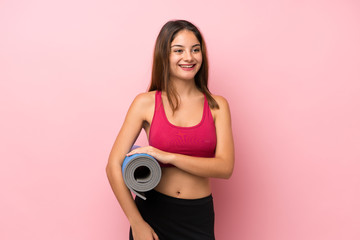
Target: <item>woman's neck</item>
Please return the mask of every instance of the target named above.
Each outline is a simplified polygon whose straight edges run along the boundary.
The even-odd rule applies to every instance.
[[[177,81],[172,81],[173,86],[177,93],[180,97],[184,97],[192,95],[198,92],[200,92],[199,91],[196,86],[194,80],[175,80]]]

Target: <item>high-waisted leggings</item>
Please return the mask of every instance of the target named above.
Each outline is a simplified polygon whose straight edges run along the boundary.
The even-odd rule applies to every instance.
[[[154,230],[161,240],[214,240],[214,208],[212,195],[198,199],[181,199],[168,196],[153,190],[146,193],[147,200],[144,200],[138,197],[135,198],[135,202],[143,218]],[[133,240],[132,232],[130,227],[130,240]]]

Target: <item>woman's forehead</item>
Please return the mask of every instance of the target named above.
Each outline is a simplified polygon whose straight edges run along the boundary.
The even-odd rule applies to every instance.
[[[190,45],[192,46],[200,43],[199,41],[193,32],[188,30],[182,30],[176,34],[174,39],[171,43],[171,45]]]

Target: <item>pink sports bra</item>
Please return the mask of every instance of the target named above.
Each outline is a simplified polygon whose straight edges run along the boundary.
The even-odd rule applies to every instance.
[[[157,91],[155,95],[155,109],[149,133],[149,145],[164,151],[169,152],[176,153],[198,157],[214,157],[216,145],[216,131],[214,121],[205,95],[202,120],[197,125],[189,127],[182,127],[171,124],[168,120],[166,116],[161,97],[161,91]],[[173,166],[169,164],[159,164],[163,167]]]

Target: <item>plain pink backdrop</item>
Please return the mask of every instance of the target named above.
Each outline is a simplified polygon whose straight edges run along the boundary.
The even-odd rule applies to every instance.
[[[41,0],[1,0],[0,5],[0,205],[0,239],[9,240],[31,239],[38,240],[112,240],[127,239],[129,225],[110,188],[104,172],[109,152],[131,102],[138,93],[146,91],[151,73],[151,59],[155,39],[162,25],[170,19],[187,19],[198,25],[207,40],[210,62],[210,88],[213,93],[225,96],[231,105],[236,151],[236,166],[231,180],[212,180],[216,212],[216,235],[219,240],[356,240],[360,239],[360,126],[360,5],[358,1],[346,0],[307,0],[299,1],[263,0],[185,1]],[[139,144],[147,144],[143,134],[139,140]]]

